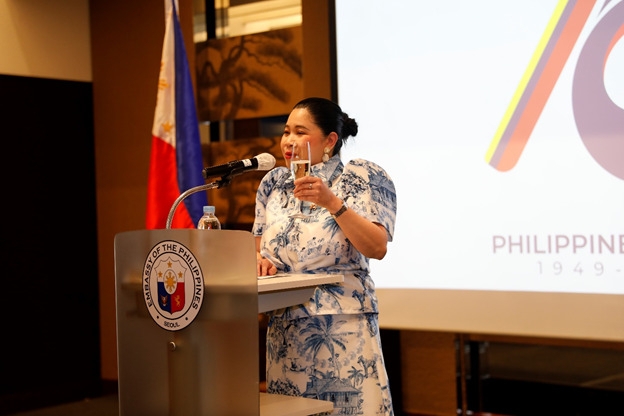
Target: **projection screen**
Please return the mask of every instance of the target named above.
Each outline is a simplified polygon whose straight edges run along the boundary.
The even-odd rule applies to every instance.
[[[336,31],[338,99],[342,109],[359,122],[359,134],[343,147],[343,159],[364,158],[378,163],[388,171],[397,187],[398,209],[395,237],[384,260],[370,262],[379,295],[382,327],[624,341],[624,1],[578,1],[528,0],[517,2],[478,0],[420,1],[336,0]]]

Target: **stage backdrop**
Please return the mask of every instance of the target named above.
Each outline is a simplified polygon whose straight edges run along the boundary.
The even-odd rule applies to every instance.
[[[624,173],[624,1],[540,1],[504,2],[492,0],[430,2],[340,0],[336,1],[338,96],[341,107],[358,121],[361,133],[344,148],[343,159],[362,157],[380,163],[396,181],[398,202],[396,234],[385,260],[371,262],[382,302],[382,325],[397,327],[624,340]]]

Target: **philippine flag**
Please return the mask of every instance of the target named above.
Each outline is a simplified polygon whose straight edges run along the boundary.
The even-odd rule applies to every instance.
[[[178,17],[176,0],[165,0],[165,15],[166,25],[158,87],[157,100],[152,131],[152,141],[147,196],[146,229],[165,229],[170,210],[177,198],[185,191],[205,183],[202,173],[203,162],[193,87],[181,29]],[[195,228],[203,212],[203,206],[207,204],[207,192],[196,192],[185,198],[177,208],[171,222],[171,228]]]

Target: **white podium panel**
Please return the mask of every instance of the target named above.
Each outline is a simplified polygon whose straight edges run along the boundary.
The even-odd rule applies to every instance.
[[[333,411],[333,403],[328,401],[289,396],[260,393],[260,416],[303,416],[314,415]]]
[[[258,278],[258,291],[259,297],[258,302],[259,312],[264,312],[304,303],[312,297],[316,286],[323,284],[339,283],[344,281],[344,276],[337,274],[279,274],[279,275],[263,277]]]

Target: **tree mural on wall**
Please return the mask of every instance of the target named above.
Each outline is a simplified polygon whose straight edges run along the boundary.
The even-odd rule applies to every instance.
[[[301,26],[242,36],[210,40],[197,44],[196,58],[197,70],[198,112],[201,121],[215,121],[265,117],[289,113],[292,107],[301,97],[303,89],[302,64],[302,49]]]

